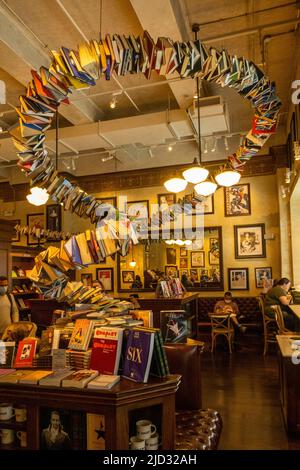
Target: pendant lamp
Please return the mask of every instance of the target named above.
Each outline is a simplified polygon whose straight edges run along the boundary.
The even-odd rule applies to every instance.
[[[208,179],[204,181],[196,185],[195,184],[194,190],[195,188],[196,193],[202,196],[209,196],[215,192],[217,188],[217,184],[213,181],[210,179]]]
[[[165,188],[170,192],[177,193],[184,190],[186,187],[188,183],[185,179],[181,178],[171,178],[164,183]]]
[[[45,189],[37,187],[34,187],[30,189],[30,194],[26,196],[28,202],[36,206],[39,206],[44,204],[48,201],[49,197],[49,195]]]
[[[215,176],[217,183],[221,186],[229,187],[238,183],[241,177],[241,175],[238,171],[231,169],[226,169],[225,167],[225,169]]]

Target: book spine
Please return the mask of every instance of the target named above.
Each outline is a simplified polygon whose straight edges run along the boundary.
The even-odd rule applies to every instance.
[[[158,330],[157,335],[159,339],[160,345],[160,351],[161,349],[164,364],[166,373],[166,375],[170,375],[170,373],[167,356],[164,348],[162,335],[160,330],[159,332]]]

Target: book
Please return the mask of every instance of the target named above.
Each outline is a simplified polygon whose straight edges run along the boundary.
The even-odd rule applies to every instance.
[[[125,353],[123,369],[123,377],[138,382],[147,383],[148,378],[153,354],[155,332],[139,330],[134,328],[127,332],[127,340],[125,349]]]
[[[17,369],[13,369],[9,368],[11,369],[0,369],[0,378],[7,375],[14,373],[16,370]]]
[[[94,324],[92,320],[84,319],[76,319],[74,328],[69,344],[69,349],[80,350],[84,351],[88,348],[91,337]]]
[[[42,331],[41,338],[39,345],[38,355],[41,357],[51,354],[52,350],[52,346],[54,337],[54,330],[53,328],[49,328],[47,329]]]
[[[40,379],[39,384],[39,385],[53,387],[60,387],[63,379],[69,376],[70,374],[70,369],[66,368],[62,368],[64,369],[58,369],[54,371],[50,372],[50,374]]]
[[[185,310],[170,310],[160,311],[160,326],[164,343],[177,343],[175,342],[185,343],[187,339],[188,333],[188,323],[187,314]]]
[[[92,389],[101,389],[99,390],[106,389],[111,389],[114,385],[120,381],[120,375],[114,375],[100,374],[100,375],[88,383],[87,388]]]
[[[20,341],[18,347],[15,360],[14,367],[18,368],[18,367],[22,368],[23,367],[32,367],[33,363],[33,359],[35,356],[36,349],[37,345],[37,338],[29,338],[29,337],[22,340]]]
[[[0,341],[0,369],[9,368],[11,368],[13,365],[15,349],[15,342],[11,341],[12,342],[6,342]]]
[[[153,314],[152,310],[134,310],[129,313],[131,313],[133,318],[138,320],[142,320],[145,327],[153,327]]]
[[[13,384],[19,383],[20,379],[25,377],[27,375],[31,374],[32,371],[30,370],[15,370],[15,371],[8,374],[3,374],[5,375],[0,374],[0,383],[15,383]],[[1,369],[0,373],[2,371]]]
[[[68,376],[62,380],[62,386],[65,387],[83,388],[92,380],[99,374],[99,372],[95,370],[83,369],[78,371],[74,371]]]
[[[118,372],[122,345],[123,331],[121,328],[113,327],[103,327],[95,329],[91,360],[91,368],[99,371],[99,373],[105,374],[116,375]]]
[[[34,370],[36,371],[31,371],[31,373],[25,376],[20,378],[19,383],[26,384],[38,384],[40,380],[47,376],[51,374],[51,371],[39,370]]]
[[[87,441],[87,450],[105,450],[105,416],[91,413],[86,413]]]

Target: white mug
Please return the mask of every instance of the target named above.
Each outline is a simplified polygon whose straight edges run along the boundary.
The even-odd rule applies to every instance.
[[[19,405],[14,408],[15,414],[15,418],[16,422],[25,422],[27,419],[27,409],[26,407],[22,405]]]
[[[23,447],[27,447],[27,432],[25,431],[19,431],[15,434],[17,434],[17,436],[20,441],[20,446]]]
[[[157,450],[159,446],[159,437],[158,433],[154,433],[149,439],[146,439],[146,450]]]
[[[138,438],[146,440],[148,439],[153,435],[156,433],[156,427],[151,421],[147,420],[140,420],[136,422],[137,432],[137,437],[140,437]]]
[[[137,436],[134,436],[130,437],[130,446],[131,450],[145,450],[145,440],[141,439]]]
[[[0,420],[7,420],[11,419],[14,415],[14,412],[13,405],[9,403],[1,403],[0,406]]]
[[[0,431],[1,439],[1,443],[4,444],[10,444],[14,442],[14,431],[11,429],[1,429]]]

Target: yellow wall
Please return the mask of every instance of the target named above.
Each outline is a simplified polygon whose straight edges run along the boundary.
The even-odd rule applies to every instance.
[[[276,175],[243,178],[241,183],[250,183],[251,216],[225,217],[224,212],[224,189],[219,189],[215,195],[214,206],[214,214],[205,215],[205,226],[222,226],[223,234],[224,288],[228,290],[228,283],[227,268],[249,268],[249,291],[235,291],[235,295],[243,296],[256,295],[261,291],[255,287],[255,280],[254,267],[273,267],[273,278],[277,278],[286,273],[280,273],[280,248],[279,225],[279,214]],[[275,240],[266,240],[266,258],[246,259],[235,259],[234,244],[234,225],[243,225],[265,223],[266,235],[275,234]],[[157,194],[166,192],[163,187],[133,189],[126,192],[129,201],[149,200],[150,204],[157,203]],[[77,232],[85,229],[90,226],[88,221],[68,212],[63,212],[63,230]],[[14,215],[8,219],[21,219],[21,224],[26,224],[26,213],[42,212],[44,210],[31,205],[26,201],[16,202],[16,209]],[[114,281],[115,291],[117,287],[117,281],[116,262],[109,258],[106,264],[92,265],[77,273],[77,278],[80,279],[80,273],[91,272],[95,279],[96,267],[114,267]],[[100,193],[96,196],[108,197],[124,195],[124,192],[118,191],[114,194],[110,193]],[[2,204],[4,210],[14,209],[13,203]],[[200,295],[221,295],[221,293],[214,293],[204,292]],[[26,237],[22,237],[21,244],[26,245]],[[138,265],[135,269],[136,274],[141,274]],[[128,266],[128,271],[133,269]],[[190,188],[185,192],[191,192]]]

